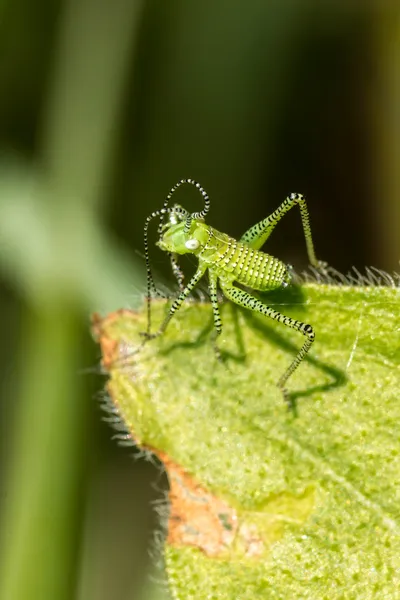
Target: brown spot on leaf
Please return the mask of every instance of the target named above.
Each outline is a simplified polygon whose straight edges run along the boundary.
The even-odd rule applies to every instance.
[[[170,487],[169,497],[170,501],[170,512],[167,543],[176,546],[196,546],[209,556],[216,556],[222,553],[232,545],[238,529],[238,521],[236,511],[223,500],[218,498],[198,483],[181,467],[175,463],[164,452],[155,452],[165,466],[169,477]]]
[[[239,535],[241,542],[244,544],[245,554],[248,558],[260,556],[264,550],[264,544],[258,533],[257,529],[254,524],[241,523],[239,530]]]
[[[264,550],[264,545],[255,526],[238,519],[237,511],[224,500],[216,496],[198,482],[178,464],[164,452],[141,442],[136,437],[129,426],[129,436],[139,447],[152,452],[164,463],[169,479],[170,489],[169,494],[170,508],[167,543],[173,546],[189,546],[198,548],[208,556],[214,557],[238,551],[241,556],[252,557],[260,556]],[[110,372],[124,350],[124,345],[129,343],[118,334],[118,322],[125,317],[129,319],[137,318],[137,313],[131,310],[121,309],[103,318],[96,312],[92,318],[92,329],[94,337],[101,347],[103,367]],[[113,389],[109,386],[109,394],[117,408],[118,404],[113,396]]]
[[[125,309],[121,309],[109,314],[103,318],[97,313],[93,314],[91,319],[92,325],[92,332],[95,339],[100,345],[102,354],[102,364],[105,369],[109,370],[119,355],[120,341],[114,338],[109,336],[109,329],[115,321],[119,321],[125,316],[132,318],[132,316],[136,315],[135,311]]]

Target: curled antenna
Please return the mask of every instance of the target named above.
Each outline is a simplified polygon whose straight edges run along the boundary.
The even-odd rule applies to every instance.
[[[185,232],[189,231],[191,225],[192,219],[196,218],[203,219],[209,211],[210,203],[208,195],[202,186],[195,180],[189,178],[187,179],[183,179],[176,183],[170,190],[163,204],[163,209],[166,209],[171,198],[178,188],[187,183],[196,187],[204,198],[204,207],[202,211],[186,215]],[[180,289],[182,290],[183,288],[184,275],[178,263],[177,257],[171,253],[168,253],[170,259],[172,271],[176,278]],[[160,236],[163,230],[165,212],[160,217],[160,221],[158,229],[158,233]],[[179,212],[176,207],[172,210],[175,214]]]
[[[149,257],[148,234],[148,229],[150,221],[157,216],[160,217],[158,232],[159,236],[162,233],[163,229],[165,215],[170,214],[177,214],[182,216],[182,220],[186,219],[184,231],[189,231],[193,219],[204,219],[210,208],[210,203],[209,196],[201,185],[196,181],[192,179],[182,179],[173,186],[166,197],[162,208],[148,216],[145,223],[144,232],[144,246],[146,267],[147,279],[147,317],[148,319],[147,332],[150,336],[151,322],[151,292],[158,296],[163,296],[156,288],[151,270]],[[178,206],[172,207],[167,207],[172,196],[180,186],[186,183],[192,185],[198,189],[204,200],[204,207],[202,211],[189,214],[186,210]],[[180,289],[183,289],[183,273],[179,266],[176,255],[169,253],[173,273],[177,279]]]
[[[191,179],[187,179],[183,181],[195,186],[203,197],[204,201],[204,207],[202,211],[193,213],[187,217],[185,225],[185,232],[189,231],[191,225],[192,219],[204,219],[208,212],[210,208],[210,203],[209,196],[201,185],[197,182]]]
[[[197,188],[200,193],[203,197],[204,201],[204,207],[202,211],[193,213],[187,216],[185,227],[185,231],[189,231],[192,219],[204,219],[210,208],[210,203],[209,196],[201,185],[196,181],[192,179],[188,178],[189,179],[183,179],[176,183],[171,189],[166,198],[164,202],[163,209],[167,208],[169,202],[172,196],[176,191],[180,187],[184,184],[188,184],[192,185]],[[159,233],[161,233],[164,219],[163,220],[163,215],[160,220]]]
[[[166,197],[162,209],[166,209],[171,198],[175,191],[183,184],[187,182],[188,181],[184,179],[182,180],[181,180],[172,187]],[[161,234],[164,221],[164,214],[161,216],[158,231],[159,234]]]
[[[160,217],[160,221],[166,214],[181,214],[183,218],[188,218],[188,212],[180,207],[167,208],[165,206],[160,210],[155,211],[146,218],[144,229],[144,249],[147,280],[147,315],[148,319],[147,328],[147,333],[150,334],[151,324],[151,292],[153,291],[156,295],[160,296],[162,295],[156,288],[150,265],[148,235],[148,228],[151,221],[156,217]]]

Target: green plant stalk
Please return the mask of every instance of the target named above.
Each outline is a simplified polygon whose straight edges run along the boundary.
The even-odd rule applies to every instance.
[[[83,406],[82,381],[78,374],[79,320],[68,308],[59,305],[42,312],[26,311],[22,329],[21,350],[22,372],[19,404],[15,420],[18,424],[12,444],[9,482],[4,513],[3,552],[1,563],[0,600],[71,600],[74,596],[75,581],[74,574],[78,554],[79,512],[79,496],[84,466],[82,459],[83,427],[85,420],[82,416],[87,407]]]
[[[76,590],[78,536],[81,514],[82,475],[87,439],[83,431],[88,421],[84,392],[78,372],[84,362],[79,351],[81,347],[82,318],[90,301],[92,309],[105,303],[107,293],[92,294],[99,281],[105,291],[106,271],[110,269],[114,280],[124,272],[118,249],[108,252],[99,216],[109,175],[118,118],[134,33],[141,4],[118,1],[111,6],[91,0],[79,1],[69,0],[65,6],[49,102],[45,110],[41,162],[45,170],[34,175],[40,186],[23,198],[18,177],[13,183],[11,193],[3,197],[4,227],[11,239],[11,244],[6,243],[7,273],[23,292],[26,305],[21,344],[21,367],[18,375],[22,387],[14,426],[12,459],[6,483],[6,501],[0,565],[0,600],[71,600]],[[29,222],[31,215],[39,228],[32,228]],[[82,269],[82,256],[86,264]]]
[[[141,21],[142,1],[130,2],[115,0],[111,6],[107,3],[100,3],[95,0],[67,0],[57,52],[56,68],[53,77],[53,84],[45,116],[43,145],[44,166],[49,170],[50,182],[71,202],[84,203],[99,213],[105,201],[104,192],[110,179],[120,118],[123,95],[127,81],[135,36]]]
[[[308,284],[263,299],[270,305],[292,317],[313,324],[317,338],[310,356],[300,365],[289,385],[297,412],[288,411],[276,384],[302,341],[301,336],[268,319],[252,315],[227,303],[222,309],[223,331],[220,344],[227,364],[217,363],[209,338],[212,330],[212,312],[209,304],[186,304],[176,313],[164,335],[135,352],[141,342],[140,331],[146,330],[146,313],[124,311],[113,314],[94,326],[103,348],[104,363],[110,374],[108,388],[112,405],[125,425],[127,434],[147,452],[152,451],[165,463],[170,482],[170,519],[166,506],[162,525],[169,529],[164,552],[172,597],[179,600],[285,598],[355,598],[394,597],[400,585],[400,518],[398,496],[400,453],[398,441],[400,337],[400,292],[396,287],[358,287]],[[153,302],[154,330],[165,313],[164,302]]]

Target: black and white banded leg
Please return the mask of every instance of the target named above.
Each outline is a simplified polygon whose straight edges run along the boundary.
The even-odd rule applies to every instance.
[[[300,350],[288,368],[279,380],[277,384],[281,390],[287,403],[291,406],[290,396],[285,386],[288,379],[294,372],[310,349],[315,339],[315,334],[311,325],[293,319],[267,306],[257,299],[245,291],[235,286],[230,282],[224,282],[220,280],[220,285],[225,296],[232,301],[240,306],[256,311],[300,332],[307,338]]]
[[[217,283],[217,276],[209,270],[209,282],[210,298],[212,306],[213,312],[213,316],[215,331],[213,339],[213,343],[215,352],[218,360],[222,362],[221,352],[217,344],[217,337],[221,334],[222,330],[222,323],[219,308],[218,302]]]
[[[180,308],[183,302],[188,296],[192,290],[199,281],[205,272],[205,268],[203,265],[202,267],[197,269],[197,270],[189,282],[179,295],[173,302],[171,306],[168,314],[161,325],[157,332],[152,334],[145,332],[142,334],[147,340],[155,338],[163,334],[166,329],[169,322],[178,309]]]

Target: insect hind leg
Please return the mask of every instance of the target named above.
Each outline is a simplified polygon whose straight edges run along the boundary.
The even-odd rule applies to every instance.
[[[285,400],[290,407],[292,404],[289,393],[286,388],[287,381],[300,364],[310,349],[315,338],[315,334],[311,325],[298,321],[279,312],[267,306],[247,292],[235,286],[230,282],[225,282],[220,280],[220,285],[225,296],[230,300],[240,306],[267,316],[285,325],[302,333],[307,338],[292,362],[276,384],[282,392]]]
[[[301,194],[296,193],[292,193],[285,199],[279,207],[263,220],[253,226],[244,233],[239,242],[245,243],[256,250],[260,249],[269,237],[278,223],[289,210],[297,205],[299,206],[308,256],[310,264],[319,270],[324,271],[328,267],[326,263],[318,260],[316,256],[312,237],[309,214],[305,197]]]

